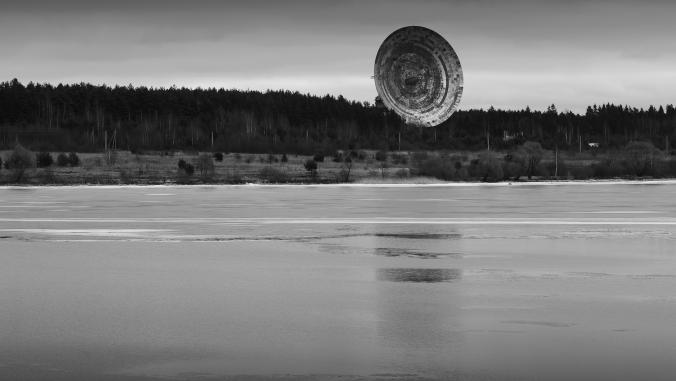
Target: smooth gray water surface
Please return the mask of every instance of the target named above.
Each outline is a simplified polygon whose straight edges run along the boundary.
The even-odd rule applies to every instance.
[[[80,187],[0,188],[0,379],[65,380],[190,380],[324,379],[333,380],[518,379],[672,380],[676,374],[676,184],[572,185],[370,187],[332,186]]]

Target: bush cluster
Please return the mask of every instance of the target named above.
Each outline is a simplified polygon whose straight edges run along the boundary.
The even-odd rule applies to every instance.
[[[61,167],[70,166],[77,166],[80,164],[80,160],[78,155],[74,152],[70,152],[69,154],[61,153],[57,156],[57,160],[56,161],[57,165]]]
[[[642,142],[631,142],[621,151],[608,153],[606,159],[587,165],[568,162],[562,159],[555,162],[542,163],[543,151],[538,143],[525,142],[523,146],[501,157],[494,153],[482,153],[478,158],[471,160],[467,166],[463,165],[463,158],[458,156],[431,156],[426,153],[417,153],[413,154],[414,169],[418,175],[434,177],[443,180],[517,181],[524,177],[554,178],[587,179],[595,178],[648,177],[676,177],[676,161],[665,155],[650,143]]]
[[[61,167],[64,167],[69,165],[69,163],[68,156],[64,153],[60,153],[57,157],[57,165]]]
[[[185,173],[189,176],[191,176],[193,175],[195,170],[193,165],[189,163],[187,163],[183,169]]]
[[[214,162],[211,156],[207,154],[203,154],[198,157],[198,162],[197,166],[200,172],[200,176],[204,178],[210,177],[214,175],[215,171]]]
[[[52,155],[48,152],[44,152],[44,151],[36,154],[36,161],[37,167],[48,167],[52,165],[54,161]]]
[[[190,176],[194,174],[195,169],[193,165],[192,164],[188,163],[183,159],[179,159],[178,162],[178,166],[179,170],[183,171],[186,175]]]
[[[378,161],[386,161],[387,159],[387,153],[388,152],[380,150],[382,151],[377,151],[375,155],[375,159]]]
[[[318,166],[316,161],[311,159],[309,159],[304,163],[304,167],[306,170],[307,171],[311,173],[311,175],[316,175]]]
[[[35,166],[32,152],[28,150],[19,144],[17,144],[12,152],[5,162],[4,164],[6,169],[13,170],[24,170]]]
[[[259,172],[259,176],[264,182],[273,183],[285,183],[289,181],[288,175],[280,169],[268,166],[263,168]]]

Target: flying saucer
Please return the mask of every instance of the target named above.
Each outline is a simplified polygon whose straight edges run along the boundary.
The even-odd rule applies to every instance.
[[[461,99],[463,88],[463,78],[462,69],[457,54],[448,42],[436,32],[420,26],[409,26],[397,30],[388,36],[379,48],[374,65],[374,77],[377,91],[385,107],[397,113],[410,125],[428,127],[435,126],[447,120],[456,109]]]

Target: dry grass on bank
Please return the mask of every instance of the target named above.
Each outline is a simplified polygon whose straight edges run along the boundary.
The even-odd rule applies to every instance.
[[[444,182],[437,179],[418,175],[420,168],[416,166],[427,158],[441,158],[452,165],[458,163],[465,171],[482,153],[475,152],[389,152],[384,161],[376,160],[384,158],[382,152],[379,157],[376,151],[359,151],[359,156],[353,156],[351,165],[328,156],[318,162],[316,174],[306,170],[305,164],[312,156],[298,155],[233,153],[223,154],[222,161],[214,160],[212,152],[152,152],[137,154],[126,151],[115,151],[109,158],[103,153],[78,153],[80,164],[76,166],[59,166],[55,163],[45,168],[28,168],[19,182],[26,184],[182,184],[216,183],[227,184],[250,183],[333,183],[350,182],[366,184],[430,184]],[[585,175],[592,167],[608,159],[603,154],[564,152],[559,155],[560,168],[576,169]],[[11,170],[2,167],[0,171],[0,184],[17,183]],[[550,151],[544,151],[540,166],[552,166],[555,155]],[[213,162],[213,170],[202,171],[200,156],[206,156]],[[191,176],[177,166],[181,159],[196,169]],[[583,179],[591,177],[582,177],[566,169],[567,173],[560,173],[559,179]],[[4,163],[13,151],[0,151],[0,157]],[[478,180],[464,178],[451,180],[455,181]],[[50,152],[55,160],[60,152]],[[499,158],[505,153],[496,153]]]
[[[351,182],[363,178],[393,178],[396,174],[407,177],[410,172],[407,164],[395,165],[388,163],[384,166],[374,158],[375,152],[367,152],[363,160],[353,160],[347,180],[348,165],[342,162],[334,162],[332,157],[325,157],[323,162],[317,162],[318,169],[315,175],[305,169],[304,163],[314,157],[303,155],[286,155],[286,162],[281,155],[234,153],[224,154],[222,161],[213,160],[211,152],[182,152],[134,154],[128,151],[116,151],[108,161],[105,153],[78,153],[81,165],[60,167],[55,164],[45,168],[30,168],[26,170],[23,182],[30,184],[140,184],[191,183],[306,183],[310,182],[333,183],[346,180]],[[201,172],[200,155],[208,155],[213,161],[213,171]],[[0,183],[11,183],[12,172],[3,168],[0,172]],[[189,175],[178,167],[179,160],[183,160],[195,169],[193,174]],[[10,155],[11,151],[0,151],[0,157],[4,159]],[[55,159],[60,152],[50,152]]]

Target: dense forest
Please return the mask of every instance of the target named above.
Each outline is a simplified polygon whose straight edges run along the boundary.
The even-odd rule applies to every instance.
[[[30,83],[25,85],[16,80],[0,83],[0,149],[12,148],[18,142],[34,150],[94,152],[103,150],[107,140],[110,147],[134,151],[151,150],[181,150],[268,153],[296,153],[333,152],[340,149],[419,150],[441,149],[464,150],[506,150],[529,141],[539,142],[543,148],[575,151],[589,149],[589,143],[598,143],[600,150],[621,148],[631,141],[648,141],[671,154],[670,142],[676,139],[676,109],[671,105],[640,109],[610,104],[589,106],[585,114],[560,113],[553,104],[546,111],[524,110],[475,110],[459,111],[437,128],[409,128],[393,113],[366,103],[349,101],[342,97],[325,96],[321,97],[285,91],[243,91],[239,90],[94,86],[90,84],[56,85]]]

